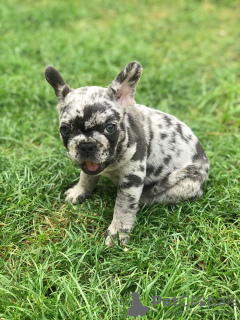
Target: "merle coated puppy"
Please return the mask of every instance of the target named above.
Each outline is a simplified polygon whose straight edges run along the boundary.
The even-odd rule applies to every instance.
[[[188,126],[173,116],[160,111],[137,104],[134,99],[136,87],[142,72],[142,66],[137,62],[130,62],[107,88],[95,86],[71,89],[65,82],[57,70],[50,66],[45,70],[45,77],[53,88],[58,99],[58,106],[60,135],[69,157],[81,168],[80,180],[76,185],[65,192],[66,200],[74,204],[79,203],[90,197],[101,175],[110,178],[117,187],[117,196],[114,210],[113,219],[106,233],[106,245],[112,245],[118,233],[122,243],[128,243],[130,230],[134,226],[140,203],[149,204],[158,203],[162,204],[182,202],[188,199],[194,199],[201,196],[203,192],[203,184],[208,179],[209,161],[199,141]]]

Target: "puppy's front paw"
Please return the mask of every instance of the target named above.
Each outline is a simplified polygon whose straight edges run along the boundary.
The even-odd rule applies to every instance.
[[[89,199],[91,195],[92,194],[90,194],[86,192],[81,188],[77,185],[76,185],[73,187],[68,189],[64,194],[66,196],[65,200],[66,202],[70,202],[74,204],[80,203],[80,204],[87,199]]]
[[[130,238],[128,233],[131,231],[124,232],[120,230],[114,233],[113,233],[108,229],[105,233],[106,240],[105,241],[105,245],[109,246],[113,246],[114,248],[117,244],[121,244],[126,245],[129,243],[129,238]]]

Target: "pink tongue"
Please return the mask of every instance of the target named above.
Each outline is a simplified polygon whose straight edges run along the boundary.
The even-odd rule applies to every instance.
[[[99,168],[100,167],[98,163],[95,163],[89,160],[86,160],[86,167],[88,171],[97,171]]]

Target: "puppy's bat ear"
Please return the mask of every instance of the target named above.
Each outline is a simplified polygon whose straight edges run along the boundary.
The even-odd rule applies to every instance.
[[[66,84],[59,72],[53,67],[52,66],[48,66],[45,71],[45,77],[46,79],[50,84],[53,88],[58,99],[60,100],[66,97],[67,94],[71,91],[70,87]]]
[[[132,61],[134,62],[129,63],[119,74],[115,79],[110,85],[108,88],[108,95],[112,98],[118,100],[123,107],[126,107],[135,104],[134,98],[137,85],[142,73],[142,67],[140,63],[136,61]]]

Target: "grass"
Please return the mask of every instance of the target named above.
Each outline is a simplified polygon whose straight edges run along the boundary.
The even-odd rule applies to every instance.
[[[151,309],[142,319],[239,319],[240,287],[240,212],[239,184],[240,152],[239,138],[240,116],[240,42],[239,1],[194,0],[146,1],[59,1],[2,0],[1,5],[0,98],[0,162],[1,166],[0,183],[1,200],[0,205],[0,319],[72,319],[124,319],[122,295],[128,308],[132,302],[130,292],[137,291],[143,304]],[[105,248],[103,235],[111,221],[116,191],[107,179],[101,180],[91,200],[76,206],[64,203],[63,192],[77,181],[80,172],[67,157],[59,137],[56,101],[53,90],[44,79],[44,69],[49,63],[57,67],[71,87],[94,85],[107,86],[123,67],[132,60],[139,60],[145,69],[135,97],[138,102],[175,115],[190,126],[199,138],[211,162],[210,176],[202,198],[194,202],[181,205],[146,207],[139,212],[137,224],[132,231],[130,244],[125,248]],[[153,296],[168,298],[184,296],[222,298],[238,299],[235,306],[219,305],[214,307],[202,306],[165,306],[161,303],[153,306]]]

